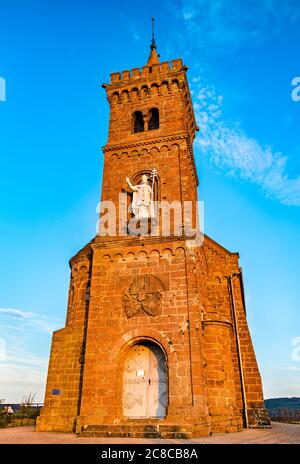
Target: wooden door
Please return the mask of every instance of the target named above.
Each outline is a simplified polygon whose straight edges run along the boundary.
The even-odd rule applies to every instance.
[[[123,410],[124,416],[132,418],[153,418],[164,417],[166,413],[167,397],[166,366],[165,356],[161,349],[155,344],[137,344],[131,348],[126,358],[125,362],[123,380]]]

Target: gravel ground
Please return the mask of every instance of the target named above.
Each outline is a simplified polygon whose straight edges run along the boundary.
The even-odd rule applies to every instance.
[[[237,433],[221,434],[217,434],[210,437],[206,437],[189,440],[174,440],[152,439],[108,438],[80,438],[73,434],[65,433],[36,432],[32,426],[17,427],[5,429],[0,429],[0,444],[101,444],[131,444],[138,443],[151,444],[159,443],[164,444],[168,443],[173,444],[177,443],[222,444],[300,444],[300,425],[290,424],[273,423],[271,429],[250,429]]]

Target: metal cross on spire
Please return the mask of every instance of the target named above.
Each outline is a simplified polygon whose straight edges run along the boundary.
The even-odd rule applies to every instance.
[[[150,47],[151,50],[156,49],[156,44],[155,40],[154,27],[155,18],[153,17],[151,18],[152,22],[152,39]]]
[[[154,17],[151,18],[152,22],[152,38],[150,47],[151,51],[148,59],[147,64],[149,66],[155,65],[160,63],[159,59],[159,55],[157,54],[156,47],[155,35],[154,28]]]

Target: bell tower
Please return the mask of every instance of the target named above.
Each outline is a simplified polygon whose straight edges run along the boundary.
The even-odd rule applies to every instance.
[[[103,148],[104,162],[99,233],[70,260],[71,275],[66,326],[53,335],[44,407],[37,423],[37,430],[75,431],[83,436],[114,436],[188,438],[206,435],[216,432],[231,432],[241,430],[243,426],[264,426],[270,423],[264,408],[260,376],[247,324],[241,272],[237,253],[230,252],[207,236],[199,243],[190,239],[189,227],[197,232],[196,214],[198,181],[193,154],[193,142],[197,129],[187,78],[187,68],[180,59],[160,62],[153,35],[149,59],[144,67],[110,74],[110,84],[103,84],[110,107],[108,142]],[[145,230],[132,233],[131,222],[148,225]],[[174,205],[191,205],[189,216],[184,206],[176,217]],[[107,226],[113,216],[116,223]],[[163,227],[169,219],[170,229]],[[174,230],[179,219],[180,227]]]
[[[183,205],[185,201],[193,204],[193,221],[195,221],[198,182],[192,147],[193,142],[197,128],[186,75],[187,69],[183,64],[181,59],[160,63],[154,39],[151,44],[151,51],[147,62],[144,67],[110,74],[110,84],[103,84],[110,107],[110,115],[108,141],[103,149],[104,155],[104,168],[101,201],[112,201],[117,208],[117,214],[120,210],[120,192],[128,191],[126,176],[133,182],[139,182],[143,173],[149,177],[149,184],[153,183],[151,175],[154,168],[158,176],[154,182],[154,200],[170,204],[178,202]],[[118,222],[116,234],[123,235]],[[162,212],[158,212],[161,224],[162,218]]]

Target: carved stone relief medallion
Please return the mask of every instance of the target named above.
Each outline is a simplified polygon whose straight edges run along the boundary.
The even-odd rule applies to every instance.
[[[132,317],[139,312],[146,313],[152,316],[156,316],[161,313],[162,305],[162,293],[165,289],[161,281],[157,277],[150,275],[143,275],[141,276],[135,276],[129,287],[123,294],[122,301],[124,310],[128,318]]]

